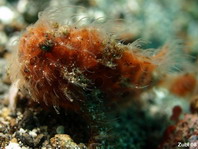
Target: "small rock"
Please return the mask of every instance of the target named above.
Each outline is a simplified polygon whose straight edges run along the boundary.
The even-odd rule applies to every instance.
[[[21,148],[18,143],[16,143],[10,142],[8,146],[5,147],[5,149],[21,149]]]
[[[14,11],[10,8],[6,6],[1,6],[0,9],[0,15],[1,13],[0,17],[0,21],[4,23],[4,24],[8,24],[12,22],[15,16]]]
[[[56,130],[57,134],[64,134],[64,126],[60,125],[61,126],[58,126]]]
[[[39,134],[34,140],[34,146],[37,147],[41,145],[44,141],[44,135],[43,134]]]
[[[5,119],[10,119],[9,114],[10,116],[10,110],[7,108],[5,107],[1,110],[0,115],[0,116],[4,118]]]
[[[37,135],[36,132],[32,131],[29,131],[29,135],[33,137],[34,139]]]
[[[26,145],[30,147],[37,147],[41,145],[43,143],[44,139],[44,135],[42,134],[37,135],[34,131],[29,131],[28,133],[28,131],[21,128],[19,131],[19,132],[16,133],[16,137],[22,142],[22,144]]]
[[[11,119],[10,122],[10,126],[13,127],[16,125],[16,119]]]
[[[20,134],[27,133],[25,132],[27,131],[22,128],[20,128],[19,132]]]
[[[34,147],[34,140],[33,139],[29,134],[25,133],[22,135],[20,140],[26,145],[31,146],[29,147]]]
[[[51,138],[50,141],[51,145],[54,147],[62,149],[68,148],[66,149],[80,149],[80,147],[74,142],[73,141],[69,135],[63,134],[56,134],[55,137]]]
[[[10,140],[10,142],[14,143],[18,143],[17,139],[16,138],[12,138],[14,139]]]

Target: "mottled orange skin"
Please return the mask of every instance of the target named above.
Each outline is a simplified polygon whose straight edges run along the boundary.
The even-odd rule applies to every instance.
[[[109,102],[115,101],[119,102],[127,98],[136,97],[142,91],[141,87],[145,87],[151,84],[152,79],[152,74],[156,67],[152,62],[152,59],[143,56],[136,50],[132,51],[129,47],[123,45],[119,45],[108,37],[106,35],[96,28],[90,27],[84,27],[78,28],[68,27],[65,32],[55,35],[57,28],[53,28],[49,25],[43,24],[37,24],[33,27],[30,27],[22,36],[19,43],[19,54],[20,70],[25,80],[25,87],[29,92],[32,98],[42,104],[46,104],[50,106],[54,105],[79,110],[82,102],[87,99],[83,91],[95,88],[100,89],[105,95]],[[71,81],[72,77],[67,78],[69,74],[74,72],[74,78],[77,79],[83,76],[88,80],[85,87],[76,84],[75,80]],[[111,67],[107,65],[108,62],[115,65]],[[51,47],[44,47],[42,50],[42,45],[47,45]]]
[[[188,74],[184,74],[186,75],[182,75],[176,78],[172,84],[170,88],[170,91],[174,94],[178,96],[184,97],[184,96],[188,95],[193,92],[196,86],[196,79],[194,75]]]

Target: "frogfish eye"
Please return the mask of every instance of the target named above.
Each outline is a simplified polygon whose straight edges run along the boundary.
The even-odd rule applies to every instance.
[[[49,52],[53,49],[54,44],[51,40],[47,40],[39,44],[39,47],[42,51]]]

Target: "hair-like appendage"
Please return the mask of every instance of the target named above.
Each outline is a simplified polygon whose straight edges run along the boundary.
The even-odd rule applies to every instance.
[[[152,57],[154,57],[154,61],[153,62],[158,65],[158,70],[163,73],[179,72],[182,71],[189,71],[191,67],[190,65],[188,56],[183,49],[183,46],[181,42],[179,41],[171,41],[173,42],[168,42],[158,50],[157,51],[155,55]]]

